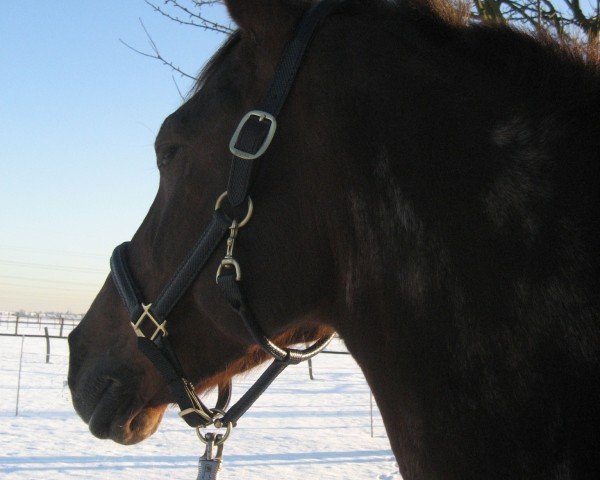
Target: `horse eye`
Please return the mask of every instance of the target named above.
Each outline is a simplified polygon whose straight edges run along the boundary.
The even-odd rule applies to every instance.
[[[159,169],[167,165],[170,161],[174,159],[180,147],[176,145],[172,145],[160,150],[157,161],[157,165]]]

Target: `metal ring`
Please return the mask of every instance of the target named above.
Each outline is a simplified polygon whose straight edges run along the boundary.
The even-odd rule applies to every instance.
[[[219,427],[222,428],[226,428],[225,434],[223,434],[222,438],[216,441],[215,444],[217,446],[223,444],[227,440],[231,433],[233,426],[233,422],[229,422],[226,427]],[[212,415],[213,423],[217,418],[214,417],[218,414],[224,417],[225,413],[222,409],[214,408],[209,410],[214,414]],[[202,442],[206,444],[208,443],[205,437],[201,432],[201,427],[196,427],[196,432],[199,438]]]
[[[237,227],[240,228],[244,227],[252,217],[254,206],[253,208],[253,203],[250,197],[247,197],[248,203],[248,209],[245,217],[242,221],[238,223]],[[215,210],[219,210],[224,200],[228,195],[228,191],[224,191],[218,198],[215,205]]]

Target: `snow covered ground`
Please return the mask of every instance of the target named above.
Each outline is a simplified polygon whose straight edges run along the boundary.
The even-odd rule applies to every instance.
[[[315,380],[310,381],[306,364],[289,367],[242,419],[225,445],[223,467],[219,479],[269,480],[290,479],[362,479],[401,480],[379,413],[374,404],[374,435],[371,439],[370,393],[359,369],[350,356],[321,354],[313,360]],[[169,409],[158,431],[143,443],[127,447],[94,438],[72,410],[66,379],[68,364],[67,342],[61,339],[51,340],[50,364],[45,364],[45,339],[25,338],[24,343],[19,404],[19,415],[15,416],[21,337],[0,337],[0,478],[10,480],[83,478],[88,479],[195,479],[197,460],[202,448],[194,432],[178,418],[174,409]],[[259,372],[254,372],[234,382],[234,400],[247,388]],[[341,350],[344,346],[338,343],[329,349]]]

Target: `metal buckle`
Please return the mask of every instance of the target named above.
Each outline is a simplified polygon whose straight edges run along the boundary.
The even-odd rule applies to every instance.
[[[277,122],[274,116],[266,112],[258,110],[253,110],[246,113],[238,125],[230,141],[229,148],[232,154],[240,158],[248,160],[253,160],[263,155],[270,145],[275,133],[277,126]],[[270,123],[269,131],[261,146],[256,153],[248,152],[235,148],[242,130],[247,122],[252,117],[257,117],[260,122],[269,121]]]
[[[199,415],[207,424],[211,424],[213,421],[213,419],[205,413],[199,409],[193,408],[189,408],[181,411],[178,414],[180,418],[183,418],[188,415],[193,413]]]
[[[132,323],[132,326],[137,336],[143,338],[147,338],[141,329],[141,326],[146,319],[150,319],[156,328],[150,339],[152,342],[157,337],[160,332],[163,336],[167,336],[166,325],[167,321],[165,320],[162,324],[157,321],[154,317],[150,311],[152,304],[146,305],[142,303],[143,312],[135,323]]]

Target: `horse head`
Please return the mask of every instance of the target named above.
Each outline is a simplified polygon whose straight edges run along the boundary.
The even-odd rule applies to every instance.
[[[127,248],[127,265],[143,299],[149,302],[159,294],[211,219],[216,200],[226,188],[231,155],[227,145],[241,117],[257,103],[267,88],[281,52],[306,6],[290,1],[230,1],[227,6],[240,27],[210,62],[189,99],[164,121],[155,142],[157,168],[160,172],[160,184],[155,200]],[[279,129],[254,178],[251,195],[255,213],[236,241],[235,256],[241,266],[247,300],[264,333],[281,346],[314,340],[331,330],[332,295],[334,266],[328,239],[328,226],[322,218],[323,203],[318,203],[313,194],[320,184],[327,158],[334,148],[322,134],[326,120],[320,110],[309,114],[296,99],[307,94],[308,74],[300,76],[279,119]],[[167,405],[173,400],[162,377],[137,348],[136,337],[112,277],[108,278],[79,326],[70,334],[69,384],[76,409],[94,435],[127,444],[140,441],[154,432]],[[168,336],[185,372],[199,393],[228,381],[235,374],[256,366],[267,358],[224,299],[215,282],[215,274],[226,248],[224,240],[169,315]],[[243,215],[244,206],[227,212],[232,218]],[[322,128],[306,130],[305,121]]]

